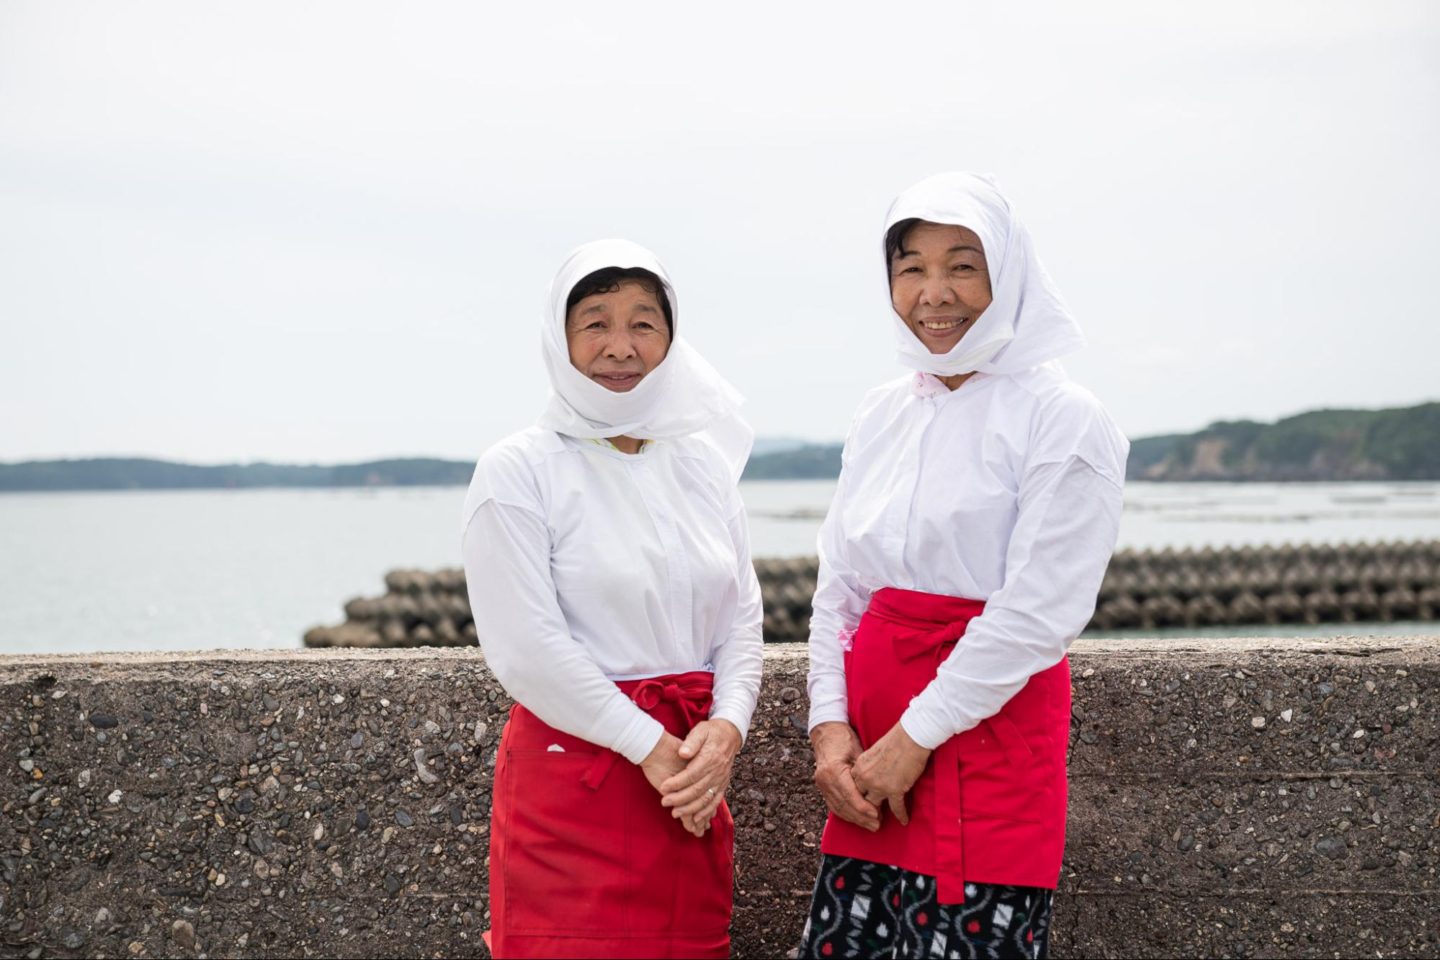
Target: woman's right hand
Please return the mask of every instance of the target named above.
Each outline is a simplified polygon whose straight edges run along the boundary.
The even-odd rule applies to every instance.
[[[639,764],[648,781],[663,798],[661,786],[665,781],[686,769],[687,762],[678,754],[682,741],[666,730],[648,756]],[[686,830],[699,838],[704,835],[706,827],[699,824],[692,818],[683,816],[679,818]]]
[[[880,828],[880,810],[863,797],[853,781],[852,766],[863,750],[858,735],[849,724],[840,722],[826,722],[818,725],[809,733],[815,756],[814,782],[822,794],[830,811],[842,819],[874,832]]]

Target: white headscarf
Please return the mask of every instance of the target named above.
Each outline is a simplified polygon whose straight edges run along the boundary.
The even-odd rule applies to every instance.
[[[538,425],[568,436],[585,439],[627,436],[643,439],[663,439],[697,435],[717,448],[730,466],[733,480],[738,480],[753,444],[753,430],[737,415],[744,398],[678,334],[679,313],[676,295],[665,269],[650,251],[627,240],[611,239],[591,242],[576,249],[565,259],[551,285],[542,326],[542,352],[553,390]],[[671,343],[665,358],[628,392],[611,391],[580,372],[571,364],[565,329],[568,297],[578,282],[591,273],[609,267],[647,269],[661,280],[672,318]]]
[[[927,178],[898,195],[886,215],[885,232],[900,221],[915,218],[935,223],[963,226],[977,233],[983,244],[992,290],[992,303],[946,354],[933,354],[895,313],[895,332],[900,363],[942,377],[978,371],[995,374],[1017,373],[1057,358],[1084,346],[1084,337],[1033,250],[1029,234],[993,181],[984,176],[952,171]]]

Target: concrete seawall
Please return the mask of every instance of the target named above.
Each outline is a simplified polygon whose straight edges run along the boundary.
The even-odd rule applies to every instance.
[[[486,917],[489,792],[495,748],[508,703],[475,649],[270,651],[0,658],[0,956],[481,956]],[[1071,654],[1075,689],[1068,854],[1057,902],[1055,956],[1440,956],[1440,725],[1433,700],[1440,687],[1440,652],[1430,640],[1079,641]],[[759,712],[730,793],[738,833],[735,955],[780,956],[797,942],[817,859],[822,813],[809,781],[803,648],[767,648],[767,675]]]

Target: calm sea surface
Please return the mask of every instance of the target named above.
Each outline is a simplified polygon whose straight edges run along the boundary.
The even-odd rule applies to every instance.
[[[343,621],[342,603],[354,596],[383,594],[383,573],[397,567],[435,568],[458,565],[458,516],[465,489],[445,488],[86,493],[0,495],[0,653],[297,646],[305,628]],[[1121,547],[1147,547],[1440,538],[1440,484],[1134,484],[1127,485]],[[834,490],[833,481],[742,483],[757,557],[813,554],[816,533]],[[1378,627],[1373,631],[1440,634],[1440,625]],[[1316,634],[1372,632],[1352,625]]]

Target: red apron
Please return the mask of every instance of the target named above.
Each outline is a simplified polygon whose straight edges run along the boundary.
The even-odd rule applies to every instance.
[[[873,833],[830,814],[822,840],[821,852],[896,866],[938,878],[938,898],[941,903],[964,903],[964,882],[1055,888],[1061,868],[1066,814],[1066,762],[1071,700],[1068,658],[1034,676],[998,713],[938,747],[906,799],[911,821],[907,827],[883,810],[880,831]],[[922,692],[985,604],[979,601],[887,588],[874,594],[845,657],[850,721],[867,749],[896,724],[912,698]]]
[[[496,957],[726,957],[729,953],[733,870],[733,819],[723,801],[703,839],[692,836],[670,812],[638,766],[609,750],[553,729],[519,704],[513,707],[501,739],[494,783],[490,861],[491,928],[486,939]],[[682,738],[709,714],[713,677],[707,672],[688,673],[616,684],[671,733]]]

